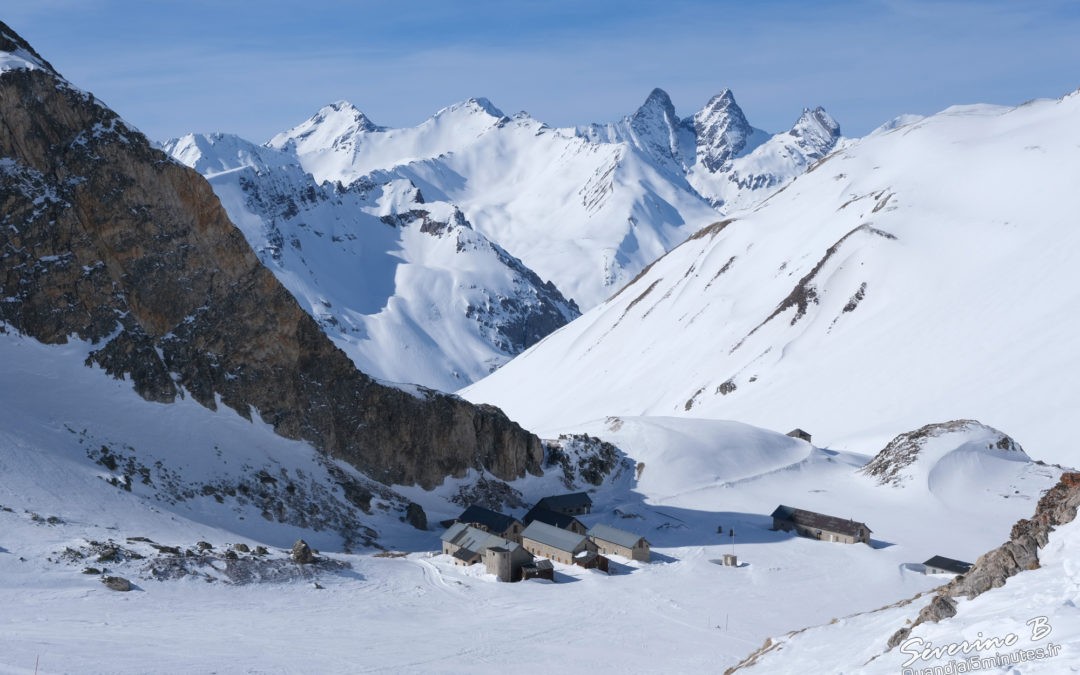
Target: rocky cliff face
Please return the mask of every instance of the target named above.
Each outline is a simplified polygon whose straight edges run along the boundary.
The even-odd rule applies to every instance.
[[[6,25],[0,23],[0,52],[28,55],[31,66],[3,71],[0,80],[0,322],[45,343],[63,343],[73,336],[96,345],[87,363],[129,380],[144,398],[167,403],[186,394],[213,409],[220,402],[247,416],[253,408],[284,437],[305,439],[332,456],[346,460],[380,481],[431,485],[480,465],[505,480],[540,471],[542,444],[497,410],[423,390],[409,391],[383,386],[357,370],[267,269],[262,266],[240,232],[229,221],[205,179],[151,147],[147,140],[92,96],[71,86]]]

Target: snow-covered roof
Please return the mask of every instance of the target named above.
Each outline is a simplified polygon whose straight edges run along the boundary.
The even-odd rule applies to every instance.
[[[533,521],[522,533],[523,539],[527,538],[563,551],[572,552],[579,547],[586,537],[572,532],[555,527],[539,521]]]
[[[633,548],[642,539],[641,535],[606,525],[600,524],[596,524],[587,532],[590,537],[612,543],[629,548]]]

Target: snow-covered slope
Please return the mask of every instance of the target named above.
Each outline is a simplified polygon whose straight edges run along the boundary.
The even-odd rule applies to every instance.
[[[773,150],[751,161],[747,154],[767,141],[769,135],[751,127],[727,90],[694,116],[680,121],[666,92],[655,90],[636,113],[618,122],[571,129],[553,129],[522,112],[508,117],[484,99],[471,99],[446,108],[415,128],[397,129],[379,127],[346,101],[327,106],[296,128],[275,136],[267,145],[292,154],[318,180],[349,184],[360,179],[377,182],[404,177],[419,187],[426,198],[449,201],[459,206],[476,229],[517,257],[585,309],[600,303],[649,263],[716,218],[714,206],[728,200],[744,205],[760,200],[798,174],[831,145],[797,128],[770,141]]]
[[[496,403],[527,424],[541,428],[612,415],[678,415],[736,419],[773,429],[803,428],[825,445],[874,451],[896,434],[933,420],[976,418],[1010,430],[1039,456],[1051,461],[1076,461],[1068,442],[1080,404],[1074,311],[1080,300],[1080,272],[1071,258],[1080,241],[1070,195],[1080,176],[1080,93],[1058,100],[1038,100],[1016,108],[964,106],[864,138],[839,151],[743,217],[704,228],[613,297],[463,393],[472,400]]]
[[[206,176],[227,211],[262,260],[363,372],[388,381],[410,382],[450,392],[485,375],[578,314],[577,307],[515,258],[474,230],[455,206],[442,202],[427,202],[408,180],[396,179],[377,184],[362,179],[345,187],[317,183],[292,156],[230,135],[190,135],[165,143],[165,151]]]
[[[30,673],[38,660],[41,672],[145,672],[147,665],[168,672],[356,671],[358,648],[365,668],[395,671],[501,672],[510,667],[536,669],[558,660],[669,672],[711,671],[733,664],[766,637],[880,606],[938,585],[909,566],[948,545],[956,556],[973,556],[1005,537],[1010,521],[1029,512],[1034,498],[1057,478],[1057,470],[1024,461],[1010,494],[972,493],[970,511],[956,510],[855,473],[867,457],[823,450],[799,440],[735,422],[689,419],[611,418],[561,430],[596,435],[616,443],[633,464],[598,487],[577,483],[571,489],[590,489],[595,507],[586,524],[604,523],[640,533],[653,544],[653,561],[648,564],[613,558],[614,576],[556,563],[556,583],[499,584],[479,566],[459,568],[449,556],[437,555],[439,529],[420,531],[397,521],[408,499],[423,505],[430,522],[457,515],[462,507],[449,501],[474,475],[427,492],[415,486],[386,491],[301,443],[286,440],[222,407],[215,413],[191,401],[162,405],[141,400],[127,385],[83,364],[89,344],[48,346],[7,333],[0,336],[0,377],[11,386],[0,395],[0,516],[0,602],[16,620],[0,636],[0,668]],[[771,531],[768,513],[781,502],[866,520],[874,530],[875,546],[829,544]],[[511,484],[526,504],[566,489],[555,469]],[[310,570],[289,562],[282,550],[302,536],[333,564]],[[133,581],[133,593],[111,592],[87,566]],[[377,536],[380,544],[412,552],[402,558],[379,557],[364,546],[366,536]],[[148,558],[96,559],[107,541]],[[351,480],[372,491],[369,515],[348,501],[357,495]],[[269,547],[269,555],[226,556],[234,544]],[[733,569],[716,563],[734,544],[741,566]],[[531,644],[528,650],[506,650],[506,641]],[[423,620],[425,639],[417,640],[416,621]],[[178,546],[181,556],[153,549]],[[249,566],[263,576],[242,576]]]

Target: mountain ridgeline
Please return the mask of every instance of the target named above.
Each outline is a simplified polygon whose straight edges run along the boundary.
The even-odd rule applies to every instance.
[[[98,100],[68,83],[15,32],[0,22],[0,51],[10,55],[0,76],[0,220],[0,329],[13,330],[45,343],[58,344],[75,337],[93,344],[86,363],[128,380],[145,399],[167,403],[187,394],[211,409],[223,404],[249,418],[254,412],[284,437],[307,440],[330,456],[345,460],[379,481],[433,486],[470,468],[485,468],[504,480],[539,472],[543,454],[540,441],[493,407],[476,405],[424,389],[385,386],[358,370],[256,256],[201,175],[167,157]]]

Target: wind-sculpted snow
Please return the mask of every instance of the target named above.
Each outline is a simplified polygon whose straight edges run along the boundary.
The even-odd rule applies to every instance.
[[[835,151],[756,208],[690,239],[656,262],[627,288],[462,394],[473,400],[497,403],[532,426],[542,428],[613,415],[669,415],[732,418],[780,430],[802,427],[826,444],[873,454],[898,434],[935,420],[974,418],[1012,432],[1034,456],[1066,464],[1076,463],[1068,442],[1080,400],[1080,361],[1073,338],[1080,272],[1069,257],[1080,245],[1070,196],[1080,175],[1080,95],[1038,101],[1015,108],[964,105],[878,132]],[[827,135],[828,122],[811,112],[806,123]]]

